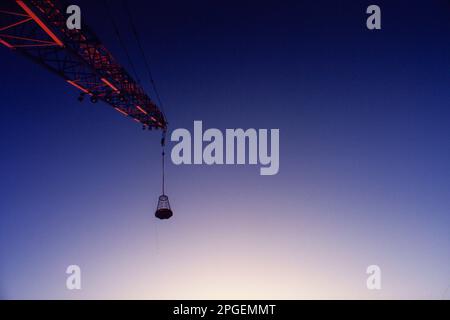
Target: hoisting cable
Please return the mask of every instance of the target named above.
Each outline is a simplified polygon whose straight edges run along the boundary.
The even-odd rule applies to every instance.
[[[135,79],[139,85],[141,82],[140,78],[136,70],[135,66],[123,39],[121,35],[118,27],[113,17],[111,9],[109,5],[108,0],[103,0],[103,4],[105,7],[109,16],[115,33],[120,45],[122,48],[125,54],[132,71],[135,78]]]
[[[169,199],[167,195],[165,193],[165,148],[166,130],[163,130],[162,139],[161,138],[162,156],[162,194],[163,195],[159,196],[157,208],[155,215],[158,218],[162,220],[170,219],[173,215],[173,211],[171,209]]]
[[[166,130],[164,130],[162,136],[161,142],[162,152],[162,195],[165,195],[165,144],[166,134]]]
[[[162,115],[163,113],[164,118],[166,118],[164,108],[158,91],[154,80],[150,66],[149,60],[147,56],[140,40],[140,38],[133,20],[131,12],[127,4],[127,0],[122,0],[123,5],[128,16],[132,31],[137,42],[139,49],[144,61],[147,73],[154,91],[158,103],[161,109]]]

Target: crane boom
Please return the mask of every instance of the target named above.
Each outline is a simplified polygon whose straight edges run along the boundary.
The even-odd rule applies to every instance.
[[[0,6],[0,44],[20,53],[43,66],[63,78],[66,82],[79,90],[81,94],[90,95],[92,101],[102,100],[124,115],[133,119],[148,128],[167,130],[167,122],[164,114],[145,92],[144,90],[114,58],[91,29],[84,24],[80,30],[67,28],[66,21],[65,7],[57,0],[2,0]]]

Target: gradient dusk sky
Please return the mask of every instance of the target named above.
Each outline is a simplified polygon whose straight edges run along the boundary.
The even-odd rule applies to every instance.
[[[157,221],[154,214],[160,190],[160,133],[146,131],[105,104],[78,103],[78,91],[45,69],[0,46],[1,85],[0,276],[0,299],[100,299],[184,299],[247,298],[285,299],[322,298],[390,299],[395,298],[450,299],[450,180],[450,1],[400,1],[144,1],[130,0],[130,4],[145,47],[151,59],[154,74],[172,130],[183,127],[192,130],[194,120],[202,120],[205,128],[280,128],[280,172],[274,176],[259,176],[259,166],[178,166],[168,163],[167,190],[175,216],[169,221]],[[81,6],[84,21],[93,28],[118,61],[130,68],[100,1],[70,1]],[[114,18],[122,31],[146,89],[153,94],[120,1],[111,1]],[[382,9],[382,31],[369,31],[366,27],[366,8],[375,3]],[[66,290],[67,265],[78,264],[82,271],[82,291]],[[382,272],[382,289],[373,291],[366,289],[366,266],[378,264]]]

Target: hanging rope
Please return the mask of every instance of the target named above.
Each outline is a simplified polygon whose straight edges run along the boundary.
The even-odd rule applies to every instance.
[[[144,61],[147,73],[149,78],[157,100],[161,109],[162,115],[163,113],[164,118],[166,118],[163,104],[156,86],[152,73],[150,66],[149,60],[142,45],[140,38],[133,20],[131,12],[127,4],[127,0],[122,0],[123,5],[128,16],[131,28],[138,45],[139,49]]]
[[[105,7],[108,13],[112,25],[117,38],[120,45],[125,54],[132,71],[135,78],[138,84],[140,84],[141,83],[140,78],[136,70],[135,66],[123,39],[115,21],[113,17],[111,9],[107,0],[103,0],[103,4]]]
[[[171,209],[168,196],[165,195],[165,148],[164,150],[165,144],[165,136],[166,132],[164,129],[163,134],[161,141],[162,149],[162,195],[159,197],[158,202],[157,211],[156,209],[155,216],[158,218],[162,220],[169,219],[173,216],[173,213]]]
[[[166,131],[163,131],[163,135],[161,140],[162,152],[162,195],[165,195],[165,141]]]

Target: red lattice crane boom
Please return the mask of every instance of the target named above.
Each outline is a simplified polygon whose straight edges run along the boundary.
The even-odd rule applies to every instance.
[[[56,0],[1,0],[0,7],[0,44],[20,53],[40,64],[61,77],[74,87],[78,89],[82,95],[90,95],[93,102],[100,100],[110,105],[122,114],[142,124],[145,128],[166,130],[167,122],[164,114],[160,109],[148,96],[143,89],[113,57],[90,28],[85,25],[79,30],[69,30],[66,25],[67,16],[65,13],[66,7]]]

